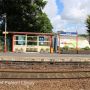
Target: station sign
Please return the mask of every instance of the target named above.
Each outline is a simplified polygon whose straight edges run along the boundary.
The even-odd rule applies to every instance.
[[[42,42],[44,41],[44,37],[42,35],[40,38],[39,36],[39,41],[43,41]]]
[[[76,36],[77,34],[77,32],[61,32],[60,35],[64,35],[71,36]]]
[[[45,44],[44,43],[44,37],[42,36],[40,36],[39,39],[41,45]]]

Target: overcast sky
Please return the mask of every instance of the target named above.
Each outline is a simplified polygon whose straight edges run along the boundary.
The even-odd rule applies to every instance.
[[[44,9],[44,13],[45,11],[46,13],[50,19],[52,24],[54,28],[53,31],[55,32],[61,30],[63,30],[69,32],[73,32],[78,31],[78,33],[86,33],[85,21],[87,17],[87,15],[90,15],[90,0],[45,0],[48,1],[48,2]]]

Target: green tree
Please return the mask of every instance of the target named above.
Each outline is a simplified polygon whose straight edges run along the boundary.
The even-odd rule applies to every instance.
[[[47,33],[48,33],[52,32],[52,28],[53,28],[50,22],[50,21],[45,13],[39,13],[36,21],[33,29],[36,31],[36,30],[40,29],[40,32]],[[38,32],[38,31],[37,30],[37,32]]]
[[[86,28],[87,26],[87,30],[89,37],[89,45],[90,43],[90,17],[89,15],[86,21],[86,26],[87,24]]]
[[[27,32],[25,31],[32,32],[52,32],[52,26],[50,22],[50,21],[45,13],[43,13],[42,9],[45,7],[46,3],[46,1],[42,0],[1,0],[0,5],[0,14],[6,13],[7,15],[7,27],[8,31],[23,31]]]

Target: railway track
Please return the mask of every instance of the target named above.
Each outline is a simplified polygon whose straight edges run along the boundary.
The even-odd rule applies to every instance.
[[[70,66],[74,65],[79,66],[83,65],[86,66],[90,66],[90,62],[89,61],[79,62],[68,61],[60,62],[56,62],[52,60],[50,61],[7,61],[4,60],[0,61],[0,66],[1,64],[14,65],[24,65],[22,64],[27,65],[37,65],[35,64],[40,65],[44,65],[45,64],[49,65],[53,64],[55,65],[59,65],[66,66],[64,65]]]
[[[90,78],[90,71],[72,71],[68,72],[70,71],[66,72],[68,71],[58,72],[30,72],[20,71],[22,72],[18,71],[20,72],[16,71],[3,71],[1,72],[0,70],[0,79],[28,79],[26,80],[31,79],[81,79]]]
[[[12,71],[13,73],[13,69],[15,71],[19,71],[17,72],[21,71],[20,72],[24,70],[25,72],[29,72],[27,71],[32,72],[56,72],[67,71],[71,72],[69,71],[90,71],[90,62],[57,62],[59,63],[55,62],[30,62],[26,61],[28,62],[24,61],[23,62],[17,61],[7,61],[9,62],[5,61],[1,61],[3,62],[0,62],[0,72],[5,71]]]
[[[43,79],[83,79],[90,78],[90,62],[57,62],[59,63],[55,62],[32,62],[26,61],[28,62],[24,61],[23,62],[17,61],[1,61],[0,64],[0,79],[28,79],[26,80],[31,79],[40,79],[38,80]],[[64,70],[61,68],[65,68],[67,70]],[[46,69],[45,70],[42,68],[46,67]],[[57,68],[59,68],[62,69],[61,71]],[[58,70],[54,70],[55,67]],[[33,68],[35,70],[32,70],[32,66]],[[78,70],[75,69],[78,68]],[[35,68],[38,67],[37,69]],[[73,70],[70,70],[71,69]]]
[[[35,62],[25,61],[0,61],[0,69],[3,68],[12,68],[16,69],[14,68],[18,69],[16,68],[23,69],[27,69],[33,67],[39,67],[37,68],[41,69],[39,68],[43,66],[44,67],[51,67],[64,68],[90,68],[90,62],[56,62],[52,61],[48,62],[39,62],[33,61]]]

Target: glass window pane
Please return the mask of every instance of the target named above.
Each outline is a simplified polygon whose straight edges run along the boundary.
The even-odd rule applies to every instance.
[[[16,40],[25,40],[27,38],[23,35],[18,35],[20,36],[16,36]]]
[[[50,42],[39,42],[39,45],[42,46],[50,46]]]
[[[28,35],[27,40],[30,40],[37,41],[37,37],[35,36],[29,36]]]
[[[16,45],[25,45],[25,41],[16,41]]]
[[[37,45],[37,42],[27,42],[27,45]]]
[[[39,41],[50,41],[49,37],[47,36],[43,37],[45,36],[39,36]]]
[[[46,41],[50,41],[50,38],[49,37],[45,37],[44,41],[45,40]]]

